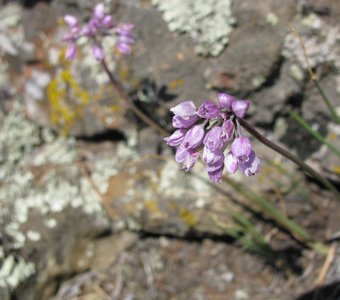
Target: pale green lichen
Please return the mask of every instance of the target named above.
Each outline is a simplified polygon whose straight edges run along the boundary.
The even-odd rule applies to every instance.
[[[35,271],[35,266],[31,263],[27,263],[24,259],[16,257],[14,255],[10,255],[5,257],[1,264],[0,273],[0,287],[6,288],[10,290],[14,289],[17,285],[23,281],[31,276]],[[2,258],[0,257],[0,263]]]
[[[329,64],[332,63],[338,72],[340,69],[340,49],[339,45],[340,37],[340,33],[339,26],[329,25],[321,18],[315,14],[311,13],[300,20],[298,25],[301,36],[301,40],[303,41],[306,53],[304,51],[300,40],[295,33],[289,33],[286,37],[282,53],[284,57],[297,64],[302,70],[307,71],[308,65],[312,68],[314,68],[325,63]],[[340,76],[337,74],[337,82],[340,82]],[[308,64],[306,60],[305,54],[307,55],[308,59]],[[340,88],[338,84],[338,93],[340,93]]]
[[[6,244],[0,247],[0,286],[10,290],[34,273],[34,265],[23,260],[17,251],[24,247],[26,242],[37,243],[42,237],[38,229],[31,229],[26,225],[26,231],[22,231],[22,225],[26,223],[33,211],[41,214],[42,222],[46,227],[53,228],[57,225],[57,220],[50,217],[44,221],[44,215],[60,212],[69,207],[76,209],[93,216],[93,221],[102,224],[106,224],[107,220],[104,216],[99,195],[95,191],[88,178],[84,176],[82,170],[77,164],[77,155],[75,149],[75,141],[71,138],[56,138],[50,130],[41,128],[25,118],[23,106],[17,102],[13,101],[13,107],[7,115],[0,109],[0,157],[0,233],[2,237],[6,237]],[[30,168],[37,168],[41,166],[48,166],[48,171],[37,181]],[[16,251],[16,259],[13,260],[12,251]],[[99,164],[104,170],[106,164]],[[94,174],[101,171],[97,169]]]
[[[196,43],[195,51],[199,54],[216,56],[220,54],[228,42],[235,20],[232,15],[231,8],[231,0],[174,0],[170,1],[158,0],[152,0],[152,3],[157,6],[159,10],[163,13],[163,17],[171,31],[176,31],[182,33],[188,33]]]

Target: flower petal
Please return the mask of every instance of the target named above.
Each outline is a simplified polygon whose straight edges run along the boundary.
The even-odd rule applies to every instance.
[[[237,171],[238,167],[238,162],[237,157],[235,157],[230,151],[226,156],[224,162],[226,169],[228,173],[233,174]]]
[[[232,104],[232,109],[235,115],[240,118],[243,118],[246,114],[250,105],[250,102],[247,100],[237,100],[239,101],[234,101]]]
[[[215,126],[207,132],[203,141],[203,144],[212,151],[220,150],[223,148],[224,144],[224,142],[222,138],[222,128],[219,126]]]
[[[233,141],[233,142],[231,146],[231,151],[234,156],[235,156],[241,161],[245,160],[250,154],[252,151],[252,146],[249,138],[242,136],[237,138]]]
[[[183,118],[188,118],[196,115],[196,107],[193,101],[183,101],[174,107],[170,109],[176,116],[179,116]]]
[[[224,93],[218,93],[217,96],[219,103],[222,108],[226,108],[227,110],[231,110],[231,106],[235,99],[234,97],[228,94]]]
[[[181,144],[184,138],[185,134],[187,130],[182,128],[177,130],[170,136],[163,139],[165,140],[168,145],[173,147],[178,146]]]
[[[199,118],[195,115],[191,117],[185,118],[181,117],[177,115],[175,115],[172,120],[172,123],[173,127],[178,128],[187,128],[191,127],[197,120]]]
[[[183,140],[182,145],[187,149],[193,149],[197,148],[201,146],[203,141],[204,135],[205,134],[203,126],[197,125],[194,126],[188,130]]]
[[[240,169],[243,171],[246,176],[252,176],[256,174],[260,169],[260,160],[253,151],[252,151],[246,160],[239,164]]]
[[[64,16],[64,20],[68,25],[70,27],[74,27],[78,25],[78,21],[76,17],[72,15],[66,15]]]
[[[219,117],[219,109],[217,105],[213,102],[210,100],[206,100],[199,108],[197,112],[197,115],[202,118],[207,119],[209,119]]]

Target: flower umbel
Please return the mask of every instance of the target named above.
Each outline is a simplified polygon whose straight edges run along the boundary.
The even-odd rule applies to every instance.
[[[228,173],[233,174],[239,169],[247,176],[255,175],[259,171],[260,165],[260,161],[253,150],[250,139],[242,135],[238,119],[242,119],[247,113],[250,103],[248,100],[237,100],[232,96],[225,93],[218,93],[217,97],[219,105],[210,100],[206,100],[197,110],[195,104],[191,101],[185,101],[175,106],[170,110],[174,113],[173,122],[173,126],[178,129],[170,136],[164,139],[171,147],[177,147],[175,159],[182,164],[182,168],[187,171],[191,170],[198,159],[200,155],[200,151],[203,149],[202,159],[206,165],[206,169],[210,178],[214,182],[221,182],[224,167]]]
[[[105,14],[105,8],[103,3],[99,3],[95,7],[89,21],[82,27],[80,25],[76,17],[71,15],[66,15],[63,20],[69,25],[69,33],[64,36],[63,40],[68,42],[65,58],[71,60],[75,59],[77,54],[77,42],[80,38],[84,37],[90,40],[92,44],[92,51],[95,58],[100,61],[106,57],[102,45],[102,40],[106,37],[115,35],[117,40],[116,45],[117,50],[122,54],[131,54],[131,47],[134,42],[134,38],[132,32],[134,25],[129,23],[114,24],[111,16]]]

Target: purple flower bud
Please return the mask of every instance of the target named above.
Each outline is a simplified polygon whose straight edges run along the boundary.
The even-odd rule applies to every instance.
[[[116,47],[119,52],[120,53],[124,55],[126,55],[130,54],[132,50],[131,46],[125,43],[120,43],[119,41],[116,45]]]
[[[170,136],[165,138],[164,137],[164,141],[170,146],[174,147],[179,146],[182,142],[184,138],[185,134],[187,130],[182,128],[177,130]]]
[[[232,110],[237,117],[242,118],[245,116],[248,110],[250,103],[248,100],[241,100],[237,101],[234,101],[232,104]]]
[[[252,151],[245,161],[241,162],[239,165],[240,169],[243,171],[246,176],[250,176],[254,175],[259,171],[260,167],[260,160],[253,151]]]
[[[118,35],[130,35],[132,30],[134,29],[134,24],[130,23],[121,23],[117,25],[114,30]]]
[[[200,147],[202,144],[204,136],[204,129],[203,127],[199,125],[196,125],[194,126],[188,130],[182,142],[182,145],[187,149],[194,149]]]
[[[112,28],[113,24],[112,19],[112,17],[108,15],[104,17],[102,21],[102,25],[107,28]]]
[[[221,135],[223,142],[227,142],[228,141],[232,138],[234,131],[234,125],[232,121],[231,120],[227,120],[223,122],[222,127],[222,131]]]
[[[224,93],[218,93],[217,96],[219,102],[221,107],[227,109],[227,110],[231,110],[232,104],[235,100],[236,99],[232,96],[228,94]]]
[[[197,115],[202,118],[207,119],[209,119],[219,117],[220,113],[219,114],[219,109],[215,103],[209,100],[206,100],[199,108],[197,112]]]
[[[216,126],[211,129],[208,132],[205,136],[203,143],[209,150],[213,151],[222,150],[224,144],[221,135],[222,137],[222,129],[220,126]]]
[[[236,156],[234,156],[230,151],[226,156],[224,162],[226,169],[228,173],[233,174],[237,171],[238,167],[238,160]]]
[[[96,19],[103,19],[105,15],[105,8],[103,3],[100,3],[96,5],[94,9],[93,16]]]
[[[97,44],[95,44],[92,49],[94,57],[98,60],[100,61],[104,59],[104,52],[101,46]]]
[[[68,26],[72,28],[73,27],[79,26],[78,25],[78,21],[76,17],[71,15],[66,15],[64,16],[64,20],[68,25]]]
[[[184,118],[183,118],[179,116],[175,115],[172,120],[172,123],[173,127],[178,128],[187,128],[191,127],[197,120],[199,118],[195,115],[190,117]]]
[[[239,161],[243,161],[249,156],[252,151],[252,146],[250,141],[249,138],[242,136],[243,137],[239,137],[234,140],[231,146],[231,151],[233,155],[237,157]]]
[[[193,167],[197,161],[199,157],[199,153],[198,150],[190,150],[186,149],[184,145],[182,143],[178,148],[176,152],[175,158],[177,162],[182,164],[182,168],[186,171],[190,171]]]
[[[196,108],[195,104],[191,101],[183,101],[174,107],[170,109],[176,116],[179,116],[183,118],[188,118],[196,115]]]
[[[76,58],[77,54],[77,47],[75,43],[74,42],[70,42],[68,46],[65,54],[65,58],[69,60],[72,60]]]

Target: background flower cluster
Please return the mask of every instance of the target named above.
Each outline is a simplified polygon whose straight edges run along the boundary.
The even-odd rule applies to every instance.
[[[99,3],[95,7],[92,15],[87,24],[82,27],[76,17],[72,15],[66,15],[63,20],[69,25],[69,33],[64,37],[64,41],[68,42],[68,46],[65,54],[66,59],[72,59],[76,58],[77,52],[77,42],[80,38],[85,37],[89,38],[93,44],[92,49],[94,57],[99,60],[103,60],[105,55],[101,43],[101,39],[107,36],[115,35],[117,38],[116,49],[122,54],[129,54],[131,51],[131,47],[134,42],[134,38],[132,32],[134,25],[130,23],[126,23],[114,24],[111,16],[105,14],[105,8],[103,3]]]

